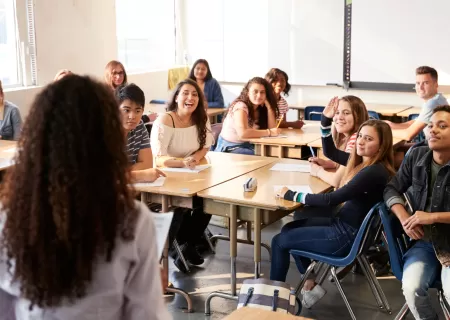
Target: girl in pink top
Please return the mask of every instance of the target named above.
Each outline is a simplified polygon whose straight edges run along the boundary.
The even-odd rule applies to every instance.
[[[230,107],[227,115],[224,120],[222,131],[217,142],[216,151],[245,154],[254,154],[254,146],[245,140],[251,138],[258,138],[266,136],[275,136],[279,134],[276,120],[279,116],[279,112],[276,99],[271,85],[264,79],[259,77],[255,77],[249,81],[243,89],[241,93],[233,102]]]

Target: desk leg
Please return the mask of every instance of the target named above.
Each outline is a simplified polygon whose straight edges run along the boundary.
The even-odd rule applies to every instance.
[[[255,272],[255,279],[258,279],[260,277],[261,257],[261,209],[255,208],[254,211],[254,250]]]
[[[283,155],[284,147],[280,145],[279,148],[278,153],[279,151],[278,158],[283,158]]]
[[[260,144],[261,152],[261,156],[266,156],[266,152],[265,145],[264,144]]]
[[[210,315],[210,305],[212,297],[219,297],[231,300],[237,301],[238,297],[236,294],[236,267],[237,245],[237,207],[234,205],[230,205],[230,220],[229,227],[230,249],[231,271],[231,294],[220,292],[213,292],[209,294],[205,302],[205,315]]]
[[[186,312],[190,313],[194,311],[192,301],[188,293],[183,290],[174,287],[169,283],[167,289],[166,287],[166,292],[176,293],[182,295],[185,299],[187,302],[187,308]],[[168,239],[167,239],[164,247],[162,260],[163,262],[163,269],[166,274],[168,280],[168,275],[168,252],[169,246]],[[169,203],[169,196],[167,195],[162,195],[162,208],[161,212],[168,212],[169,208],[168,201]]]

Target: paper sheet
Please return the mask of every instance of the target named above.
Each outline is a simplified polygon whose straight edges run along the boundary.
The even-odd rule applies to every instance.
[[[303,172],[310,173],[311,169],[310,165],[308,164],[291,164],[281,163],[277,163],[269,170],[275,171],[294,172]]]
[[[158,257],[161,257],[163,252],[164,246],[166,241],[173,216],[173,212],[169,212],[167,213],[153,213],[153,218],[155,226],[156,235],[157,249]]]
[[[150,182],[141,182],[135,183],[132,185],[136,188],[141,187],[159,187],[163,186],[166,178],[164,177],[160,177],[155,180],[156,181]]]
[[[211,167],[210,163],[205,165],[198,165],[192,170],[188,168],[170,168],[165,167],[163,168],[159,168],[163,171],[168,172],[175,172],[194,173],[198,173],[202,171]]]
[[[308,193],[313,193],[309,185],[274,185],[274,193],[278,193],[283,187],[286,187],[291,190],[295,192]]]
[[[3,152],[11,153],[15,153],[17,149],[16,147],[13,147],[3,150]]]
[[[12,166],[14,163],[12,158],[8,159],[9,158],[0,158],[0,168],[6,168]]]

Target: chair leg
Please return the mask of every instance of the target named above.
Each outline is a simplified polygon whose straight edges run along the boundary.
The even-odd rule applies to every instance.
[[[314,267],[316,263],[316,261],[312,261],[310,265],[308,267],[305,273],[301,279],[295,290],[295,296],[298,296],[305,282],[308,278],[310,273],[314,270]]]
[[[331,268],[331,266],[330,265],[326,265],[324,270],[320,277],[318,278],[317,283],[317,284],[322,285],[323,282],[326,278]]]
[[[356,318],[352,309],[344,292],[340,282],[337,276],[336,271],[336,269],[333,265],[331,268],[331,273],[337,287],[341,295],[353,320],[356,320]]]
[[[190,272],[190,269],[188,264],[186,260],[178,243],[176,239],[173,241],[173,245],[177,252],[179,256],[187,271],[188,272]]]
[[[450,308],[447,301],[446,301],[445,297],[443,293],[443,290],[441,289],[442,290],[438,290],[438,295],[440,304],[444,314],[445,318],[446,319],[450,319]]]
[[[397,315],[394,320],[401,320],[405,319],[406,316],[409,312],[409,308],[407,304],[408,303],[405,303]]]
[[[207,242],[211,252],[214,254],[216,253],[215,250],[215,249],[210,239],[209,234],[211,233],[209,229],[207,227],[204,232],[204,236]]]

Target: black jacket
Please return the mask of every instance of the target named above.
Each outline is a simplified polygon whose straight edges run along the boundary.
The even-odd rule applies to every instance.
[[[401,197],[408,188],[412,186],[412,205],[414,210],[419,211],[425,211],[428,192],[432,192],[432,197],[431,212],[450,212],[450,162],[444,165],[439,172],[434,185],[433,190],[429,190],[429,183],[431,176],[430,168],[432,159],[432,151],[427,147],[419,147],[412,150],[406,158],[396,175],[388,184],[384,192],[384,200],[386,202],[393,197]],[[433,244],[437,257],[444,266],[450,264],[450,224],[436,223],[427,228],[428,234]]]

